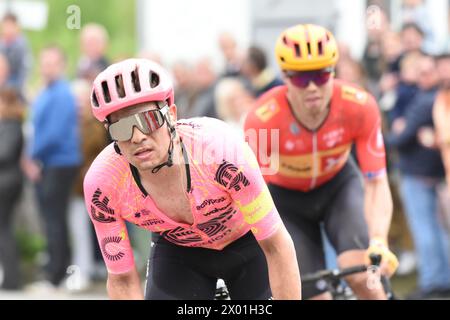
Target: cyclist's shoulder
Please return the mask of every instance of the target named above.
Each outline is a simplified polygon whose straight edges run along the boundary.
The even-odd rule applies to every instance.
[[[191,167],[200,175],[209,174],[216,174],[216,171],[225,163],[247,163],[248,151],[248,146],[245,140],[244,132],[221,120],[205,117],[203,118],[194,118],[177,122],[177,130],[189,155]]]
[[[287,87],[284,85],[282,86],[278,86],[273,88],[262,95],[256,100],[253,106],[247,116],[245,125],[246,129],[257,125],[260,126],[270,126],[275,122],[279,120],[284,118],[283,114],[288,110],[288,103],[286,95],[287,91]]]
[[[92,163],[87,172],[84,179],[85,183],[93,182],[94,181],[98,184],[107,184],[117,180],[111,178],[116,177],[126,174],[129,169],[129,165],[125,158],[116,153],[114,149],[113,142],[107,146],[100,152]],[[101,179],[104,177],[110,177],[107,179]]]
[[[339,79],[335,79],[333,86],[333,92],[332,103],[340,106],[343,110],[343,112],[347,111],[347,112],[356,114],[363,113],[367,112],[368,109],[378,108],[375,98],[368,91],[361,87],[353,83]]]

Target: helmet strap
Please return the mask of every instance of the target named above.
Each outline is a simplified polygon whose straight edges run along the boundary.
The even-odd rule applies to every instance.
[[[156,174],[155,173],[159,172],[159,170],[165,166],[169,167],[173,166],[173,153],[174,145],[173,141],[174,141],[176,135],[176,131],[174,126],[169,122],[168,116],[166,116],[166,121],[168,126],[168,130],[170,137],[170,142],[168,150],[168,160],[152,169],[152,173]]]
[[[118,155],[122,155],[121,151],[118,145],[117,141],[114,141],[114,142],[113,146],[115,151]]]

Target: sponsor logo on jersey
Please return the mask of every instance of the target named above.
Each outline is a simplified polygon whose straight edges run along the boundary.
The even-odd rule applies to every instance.
[[[293,141],[289,140],[288,139],[285,143],[285,148],[287,151],[291,151],[294,150],[295,146],[295,143]]]
[[[103,253],[103,254],[108,260],[113,261],[117,261],[123,258],[125,255],[121,250],[120,252],[120,248],[118,244],[123,240],[122,236],[111,236],[109,237],[103,238],[101,242],[101,249]]]
[[[100,188],[97,188],[92,197],[92,199],[91,201],[94,206],[100,210],[112,215],[114,215],[114,210],[108,206],[109,201],[110,201],[108,197],[105,196],[103,199],[100,199],[102,192]]]
[[[202,241],[202,240],[201,236],[197,234],[193,231],[185,229],[181,227],[177,227],[177,228],[165,231],[160,234],[169,241],[170,241],[176,244],[184,245],[197,242]]]
[[[243,173],[238,171],[240,170],[234,165],[224,160],[219,167],[216,173],[215,180],[222,185],[230,190],[230,189],[234,189],[235,191],[239,191],[243,188],[248,186],[250,183]]]
[[[143,209],[139,211],[134,214],[135,218],[141,218],[142,216],[146,216],[150,215],[151,212],[150,211],[146,209]]]
[[[342,99],[360,104],[364,104],[367,102],[368,96],[367,92],[365,92],[359,89],[349,86],[343,85],[341,89]]]
[[[256,108],[255,114],[262,122],[266,122],[273,118],[276,114],[280,112],[280,107],[274,98],[268,102],[257,109]]]
[[[339,128],[328,132],[323,135],[323,139],[327,148],[332,148],[337,145],[337,144],[343,140],[344,132],[345,132],[344,128]]]
[[[216,199],[207,199],[203,201],[201,205],[197,206],[196,207],[197,210],[200,210],[208,206],[215,204],[220,203],[226,200],[225,196],[220,198]]]
[[[198,224],[198,229],[205,233],[210,237],[212,237],[216,235],[220,232],[224,232],[227,228],[225,225],[226,222],[230,220],[237,211],[230,207],[227,211],[216,217],[204,223]]]
[[[347,145],[342,145],[326,150],[315,153],[311,153],[293,156],[289,155],[280,155],[280,167],[279,174],[286,177],[293,178],[300,178],[309,179],[315,177],[319,177],[331,173],[325,169],[334,168],[340,168],[339,164],[342,164],[346,160],[351,149],[351,144],[345,144]],[[313,171],[315,161],[319,161],[320,164],[317,172]]]
[[[224,206],[216,208],[215,208],[212,210],[204,214],[204,216],[209,216],[216,213],[220,212],[227,209],[232,203],[233,202],[230,202]]]
[[[300,133],[300,128],[298,124],[294,122],[293,121],[290,125],[290,132],[294,135],[299,135]]]
[[[164,220],[158,219],[148,219],[150,220],[146,220],[141,223],[140,222],[140,226],[152,226],[160,224],[164,224],[165,222]]]
[[[374,127],[369,138],[369,140],[367,144],[368,152],[372,155],[379,158],[385,157],[385,153],[384,142],[382,132],[380,126],[375,126],[377,127]]]

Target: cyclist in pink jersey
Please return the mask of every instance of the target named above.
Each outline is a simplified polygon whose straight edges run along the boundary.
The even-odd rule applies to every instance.
[[[153,232],[154,246],[150,255],[145,299],[213,299],[218,278],[225,279],[231,299],[299,299],[301,295],[300,277],[293,243],[278,214],[251,149],[224,123],[216,119],[204,118],[176,121],[176,107],[174,103],[172,82],[164,69],[149,60],[129,59],[113,65],[98,75],[94,82],[91,100],[94,116],[104,123],[114,143],[104,149],[93,163],[85,178],[84,185],[86,205],[95,229],[108,271],[107,291],[112,299],[144,299],[125,224],[128,221]]]

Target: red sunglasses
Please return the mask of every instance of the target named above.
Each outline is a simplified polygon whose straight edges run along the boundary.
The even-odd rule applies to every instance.
[[[309,83],[312,82],[318,86],[322,86],[327,83],[334,71],[331,67],[326,69],[317,70],[311,71],[302,71],[304,72],[288,71],[286,72],[286,76],[289,78],[293,85],[300,88],[304,88],[308,87]]]

